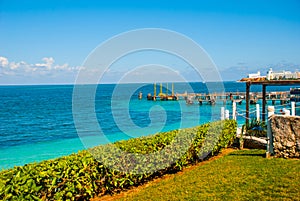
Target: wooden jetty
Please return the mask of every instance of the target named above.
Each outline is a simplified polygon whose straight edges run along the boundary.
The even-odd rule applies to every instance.
[[[150,92],[147,96],[147,100],[154,101],[159,100],[164,101],[168,101],[185,100],[187,104],[193,104],[197,101],[200,105],[205,104],[215,105],[218,101],[224,104],[235,102],[238,104],[242,104],[246,97],[246,92],[236,92],[214,93],[187,93],[189,92],[181,93],[174,93],[174,85],[172,82],[171,94],[168,94],[169,91],[167,82],[166,86],[166,90],[163,94],[163,87],[160,83],[160,89],[157,95],[157,87],[154,83],[153,96]],[[276,92],[270,92],[266,93],[266,97],[265,101],[270,102],[274,105],[279,102],[281,104],[285,104],[289,102],[291,97],[289,91],[278,91]],[[258,101],[263,99],[263,92],[253,92],[249,94],[250,98],[250,104],[254,104],[258,103]],[[140,91],[138,99],[142,99],[142,94]]]
[[[156,89],[156,83],[154,83],[154,91],[153,96],[149,93],[147,96],[147,100],[151,100],[154,101],[158,100],[165,101],[173,101],[178,100],[177,94],[176,96],[174,93],[174,85],[172,82],[172,86],[171,93],[169,96],[168,91],[169,91],[168,86],[168,82],[166,86],[166,91],[164,94],[163,91],[162,82],[160,85],[160,91],[158,95],[157,96]]]
[[[201,106],[203,103],[214,104],[221,101],[225,104],[228,102],[235,102],[239,104],[240,104],[245,100],[246,94],[245,92],[239,92],[213,93],[207,94],[209,93],[188,93],[187,92],[180,94],[176,94],[179,100],[180,99],[193,99],[198,101]],[[266,101],[272,101],[273,106],[278,101],[282,104],[286,104],[290,99],[290,95],[289,91],[280,91],[276,92],[269,92],[266,97]],[[262,95],[261,91],[256,93],[250,93],[250,104],[255,104],[260,100],[262,100]]]

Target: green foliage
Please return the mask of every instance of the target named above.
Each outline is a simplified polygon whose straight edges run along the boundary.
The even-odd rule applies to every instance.
[[[187,171],[182,174],[176,174],[156,182],[151,183],[145,187],[133,192],[127,193],[120,199],[117,198],[113,200],[128,200],[133,201],[156,200],[154,201],[163,200],[236,200],[300,200],[299,192],[300,180],[300,160],[288,160],[280,158],[265,159],[265,150],[243,150],[235,151],[221,158],[211,161],[205,165],[201,165]]]
[[[222,148],[233,142],[236,132],[236,122],[232,120],[225,120],[227,121],[214,122],[191,128],[166,132],[146,137],[132,139],[95,147],[89,150],[81,151],[75,154],[59,158],[38,163],[29,164],[0,172],[0,200],[87,200],[92,197],[110,193],[118,192],[131,186],[136,186],[163,174],[181,170],[186,165],[198,162],[203,154],[207,153],[212,150],[212,155],[216,153]],[[149,165],[136,165],[138,162],[133,160],[149,160],[144,162]],[[166,166],[166,159],[176,159],[172,164]],[[145,155],[150,155],[158,152],[162,152],[155,157],[145,157]],[[124,151],[129,154],[126,155],[122,154]],[[116,156],[118,160],[112,160]],[[128,172],[129,168],[133,172]]]
[[[9,170],[5,170],[0,173],[0,200],[44,200],[48,199],[53,200],[64,200],[73,198],[73,199],[77,198],[90,197],[94,195],[92,189],[99,188],[93,183],[101,178],[104,175],[98,174],[98,164],[87,151],[81,151],[77,154],[73,154],[69,156],[63,157],[54,160],[42,161],[44,162],[30,164],[23,166],[14,168]],[[97,174],[93,173],[97,172]]]
[[[255,119],[251,119],[250,123],[247,125],[243,125],[242,129],[242,133],[244,133],[244,132],[248,135],[258,137],[266,137],[267,133],[267,126],[265,122],[263,121],[259,121],[254,118]]]

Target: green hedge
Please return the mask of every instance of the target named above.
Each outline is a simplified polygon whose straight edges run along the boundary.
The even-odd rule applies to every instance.
[[[95,147],[87,151],[80,151],[76,154],[45,161],[38,163],[29,164],[0,172],[0,200],[87,200],[92,197],[110,193],[118,192],[129,187],[139,185],[156,177],[164,174],[179,171],[185,166],[199,161],[205,158],[201,155],[213,154],[217,153],[221,149],[233,142],[236,134],[236,122],[232,120],[225,120],[201,125],[196,127],[160,133],[155,135],[127,140],[105,145]],[[174,160],[169,166],[165,167],[165,162]],[[140,162],[144,163],[146,165],[135,165]],[[211,154],[208,150],[213,150]]]

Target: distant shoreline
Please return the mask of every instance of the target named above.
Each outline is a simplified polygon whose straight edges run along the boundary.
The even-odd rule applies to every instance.
[[[147,83],[149,82],[141,83],[116,83],[112,82],[110,83],[86,84],[64,83],[41,83],[33,84],[35,83],[29,84],[0,84],[0,87],[5,86],[57,86],[74,85],[72,86],[79,85],[102,85],[119,84],[154,84],[152,83]],[[204,83],[203,81],[198,81],[182,82],[178,82],[174,81],[176,82],[162,82],[163,83]],[[222,81],[223,83],[230,82],[237,82],[237,80],[225,80],[227,81]],[[221,82],[216,82],[206,81],[205,83],[219,83]],[[156,83],[160,83],[160,82],[156,82]]]

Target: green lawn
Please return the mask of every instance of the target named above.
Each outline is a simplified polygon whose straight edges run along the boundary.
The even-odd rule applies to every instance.
[[[176,174],[167,179],[163,179],[159,182],[154,182],[147,187],[139,189],[139,191],[126,194],[121,200],[300,200],[300,160],[290,159],[279,159],[275,158],[269,159],[264,158],[265,150],[243,150],[241,151],[235,151],[230,154],[195,168],[182,174]]]

